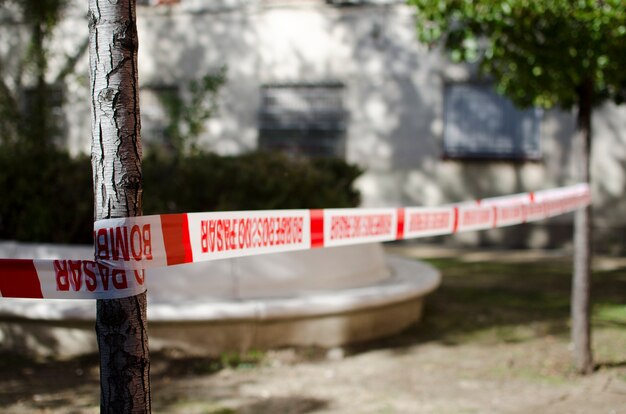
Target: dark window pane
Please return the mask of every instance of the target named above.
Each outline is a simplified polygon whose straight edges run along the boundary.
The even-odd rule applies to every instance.
[[[507,99],[497,94],[489,84],[447,84],[445,91],[444,135],[443,139],[444,155],[451,158],[516,159],[538,159],[540,155],[540,136],[539,129],[541,114],[539,110],[534,108],[523,110],[518,109]]]
[[[345,144],[346,114],[343,104],[343,85],[338,83],[327,83],[325,84],[289,84],[267,85],[262,88],[262,108],[259,115],[259,147],[263,149],[284,151],[289,153],[323,157],[343,157]]]

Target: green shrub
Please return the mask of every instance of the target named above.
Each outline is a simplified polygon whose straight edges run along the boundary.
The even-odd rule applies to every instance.
[[[186,157],[182,162],[170,161],[149,157],[144,160],[144,213],[149,214],[200,211],[217,211],[339,207],[352,207],[358,205],[360,198],[358,192],[352,188],[354,180],[361,174],[361,170],[340,160],[332,159],[293,159],[278,153],[252,153],[240,156],[224,157],[208,153]]]
[[[156,214],[182,212],[306,208],[351,207],[359,204],[359,193],[352,188],[353,182],[362,173],[359,169],[340,160],[330,159],[294,159],[276,153],[254,153],[238,156],[224,157],[208,153],[200,153],[180,158],[164,158],[154,155],[145,157],[143,164],[144,214]],[[34,152],[10,146],[0,146],[0,239],[39,242],[70,243],[91,243],[93,220],[93,199],[90,159],[85,156],[71,158],[68,154],[56,151]]]
[[[0,146],[0,239],[40,242],[69,243],[90,243],[92,238],[93,218],[93,197],[90,159],[85,156],[72,158],[66,153],[55,151],[29,151],[21,146]]]

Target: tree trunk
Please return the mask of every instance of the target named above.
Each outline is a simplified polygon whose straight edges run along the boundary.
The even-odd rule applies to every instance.
[[[577,210],[575,214],[574,243],[574,266],[571,307],[573,352],[575,366],[580,374],[590,374],[593,370],[593,361],[591,347],[590,305],[592,219],[592,209],[590,205],[585,208]],[[592,132],[591,121],[592,112],[593,84],[591,80],[586,80],[579,89],[578,136],[578,168],[580,172],[579,180],[590,184],[591,136]]]
[[[30,141],[33,150],[40,150],[45,151],[45,146],[51,143],[50,137],[51,133],[49,123],[49,119],[50,109],[48,105],[48,97],[49,89],[45,79],[47,68],[47,60],[44,45],[44,30],[42,22],[34,21],[32,28],[32,35],[31,48],[33,56],[35,70],[36,82],[30,104],[30,112],[32,119],[27,123]]]
[[[137,43],[135,0],[90,0],[89,7],[91,84],[92,88],[92,160],[95,206],[95,219],[140,216],[142,212],[141,166],[141,149],[137,75]],[[151,412],[149,373],[149,361],[145,293],[134,297],[112,300],[97,300],[96,330],[100,355],[101,413]]]

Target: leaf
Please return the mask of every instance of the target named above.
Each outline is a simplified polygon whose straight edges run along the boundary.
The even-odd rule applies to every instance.
[[[557,105],[567,109],[576,103],[578,89],[582,80],[591,76],[595,87],[593,101],[597,105],[608,98],[617,101],[623,98],[626,79],[626,12],[623,0],[605,0],[601,2],[593,0],[505,0],[498,2],[487,0],[410,0],[416,8],[419,21],[417,25],[418,37],[432,42],[443,40],[453,62],[478,62],[482,72],[491,75],[500,90],[520,105],[540,104],[547,107]]]

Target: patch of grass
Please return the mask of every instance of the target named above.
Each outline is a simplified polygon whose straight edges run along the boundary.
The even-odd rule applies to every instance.
[[[622,325],[626,328],[626,304],[620,304],[602,303],[594,306],[593,315],[594,322],[601,323],[606,323],[611,324]]]
[[[502,343],[516,343],[523,342],[530,339],[535,338],[537,334],[533,327],[529,327],[513,325],[504,325],[491,328],[478,329],[472,332],[457,337],[459,343],[466,342],[477,342],[489,344]]]
[[[265,353],[257,350],[251,350],[243,353],[235,352],[231,352],[223,353],[220,357],[221,366],[225,368],[245,370],[253,368],[259,365],[265,358]]]
[[[616,367],[620,367],[626,370],[626,330],[622,327],[596,325],[592,333],[594,359],[598,364],[600,368],[607,367],[607,368]]]
[[[532,367],[526,367],[515,370],[512,375],[530,382],[547,384],[552,385],[560,385],[567,384],[570,380],[569,376],[574,372],[570,370],[566,370],[565,372],[560,372],[546,373]]]
[[[210,375],[218,372],[224,369],[231,369],[242,370],[256,368],[265,358],[265,353],[257,350],[252,350],[243,353],[237,352],[226,352],[221,354],[219,359],[211,358],[196,358],[188,360],[188,372],[193,375]]]
[[[570,308],[572,281],[572,262],[561,258],[543,258],[535,262],[521,261],[515,262],[508,257],[500,262],[496,253],[489,262],[468,262],[461,258],[437,258],[424,260],[440,270],[442,277],[442,285],[426,298],[422,322],[394,338],[387,339],[384,346],[400,349],[409,349],[416,344],[432,341],[451,346],[473,345],[493,351],[494,358],[478,369],[485,378],[504,381],[513,378],[528,382],[550,385],[567,383],[578,376],[572,362],[570,348]],[[592,300],[593,308],[592,331],[594,360],[600,369],[610,369],[622,379],[626,379],[623,373],[626,368],[626,307],[624,301],[624,288],[626,284],[626,268],[595,272],[592,276]]]
[[[231,408],[222,406],[218,402],[193,400],[186,398],[179,398],[165,403],[161,400],[161,404],[156,407],[161,412],[190,412],[206,414],[236,414],[237,411]]]
[[[252,369],[262,364],[266,360],[266,355],[263,351],[252,350],[245,352],[225,352],[218,357],[206,356],[192,356],[173,354],[169,352],[155,352],[151,354],[151,368],[152,374],[164,378],[173,379],[192,376],[209,376],[217,373],[225,369],[238,370]]]
[[[572,263],[558,259],[537,261],[533,263],[497,262],[465,262],[452,258],[435,258],[425,260],[441,271],[443,278],[441,287],[427,298],[424,320],[422,326],[423,336],[451,344],[458,344],[470,341],[491,343],[504,342],[521,342],[548,335],[567,338],[569,334]],[[626,268],[613,271],[594,273],[592,277],[592,300],[594,304],[594,326],[626,327],[626,307],[623,303],[623,291],[626,278]]]
[[[206,411],[204,414],[236,414],[236,411],[232,409],[228,408],[218,408],[218,409]]]

